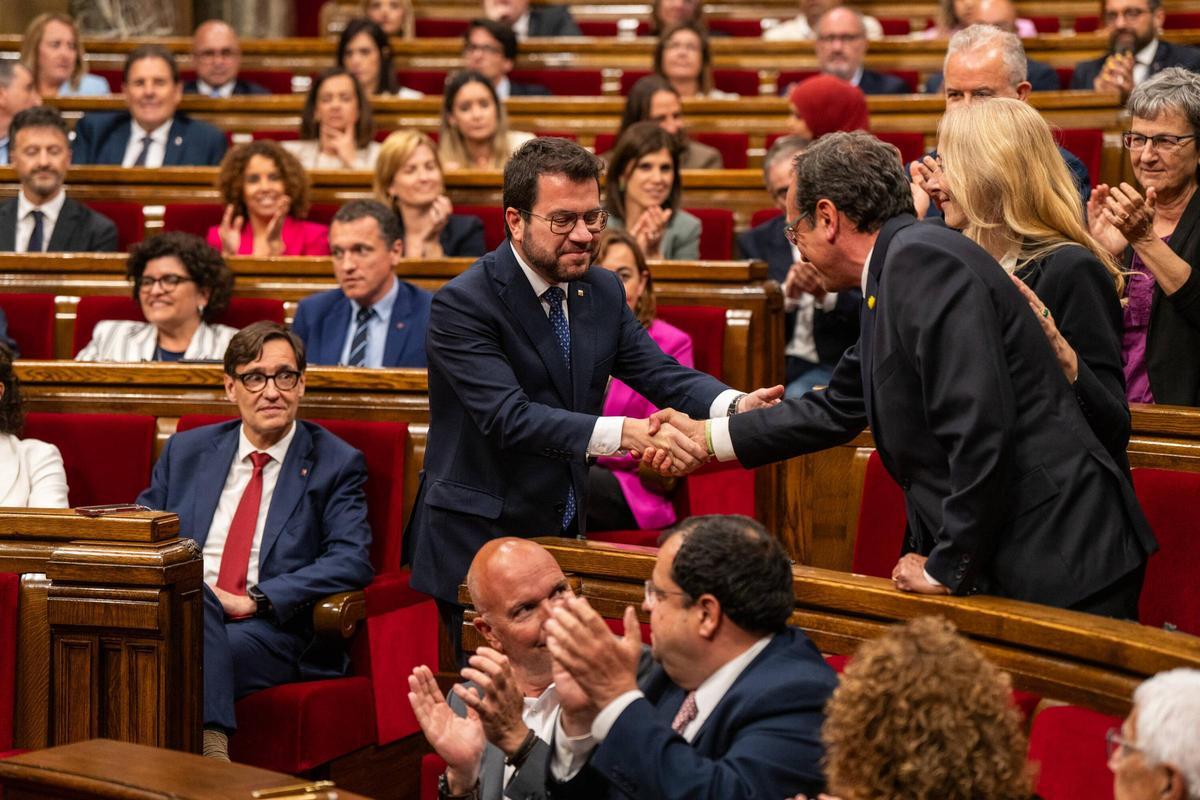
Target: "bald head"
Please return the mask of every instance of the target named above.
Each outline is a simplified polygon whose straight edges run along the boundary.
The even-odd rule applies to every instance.
[[[478,552],[472,562],[467,575],[467,586],[473,605],[479,613],[500,612],[513,598],[513,588],[532,573],[549,572],[562,576],[561,569],[549,552],[535,542],[517,537],[505,537],[488,541]]]
[[[220,87],[236,79],[240,66],[240,46],[237,34],[231,26],[221,20],[208,20],[200,25],[194,33],[192,47],[193,62],[197,78],[212,87]]]

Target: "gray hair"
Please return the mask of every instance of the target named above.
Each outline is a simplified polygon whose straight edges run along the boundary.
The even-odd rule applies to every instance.
[[[16,75],[17,68],[24,68],[24,66],[19,60],[4,58],[0,58],[0,87],[8,88],[11,85]]]
[[[810,144],[810,140],[806,137],[794,134],[790,134],[776,139],[764,156],[763,165],[763,173],[764,183],[768,184],[768,190],[770,189],[769,182],[770,171],[778,160],[782,158],[792,158],[797,154],[805,149]]]
[[[967,27],[956,33],[950,38],[943,66],[943,75],[952,56],[959,53],[984,49],[994,45],[1001,49],[1003,63],[1010,85],[1014,89],[1027,79],[1028,70],[1026,54],[1020,38],[1014,33],[1008,32],[992,25],[976,24]]]
[[[915,213],[910,185],[905,175],[897,149],[864,132],[833,132],[821,137],[796,158],[796,200],[800,216],[812,221],[818,200],[827,199],[854,224],[858,231],[866,233],[876,231],[888,220],[898,215]]]
[[[1127,111],[1134,117],[1151,120],[1159,118],[1163,113],[1180,112],[1185,116],[1194,132],[1200,133],[1200,75],[1179,67],[1171,67],[1161,71],[1139,85],[1131,92],[1127,104]]]
[[[1134,702],[1137,712],[1137,744],[1149,764],[1169,763],[1183,775],[1189,800],[1200,800],[1200,749],[1196,746],[1200,738],[1200,669],[1178,668],[1155,675],[1138,686],[1134,694]]]

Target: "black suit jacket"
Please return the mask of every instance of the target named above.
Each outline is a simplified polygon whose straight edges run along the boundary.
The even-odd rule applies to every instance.
[[[830,313],[816,307],[813,316],[813,335],[820,363],[834,365],[858,339],[859,318],[862,296],[858,289],[839,292],[835,308]],[[782,214],[738,235],[737,241],[739,252],[743,258],[765,261],[768,265],[769,277],[782,285],[792,264],[792,250],[784,234],[785,220]],[[785,341],[790,342],[794,334],[797,317],[795,311],[785,315]]]
[[[1060,91],[1062,87],[1057,71],[1051,66],[1043,62],[1027,59],[1027,79],[1030,83],[1033,91]],[[925,92],[930,93],[941,93],[944,80],[942,72],[936,72],[927,79]]]
[[[530,18],[528,32],[529,37],[547,37],[580,36],[581,32],[568,7],[560,5],[551,6],[531,6],[530,11]]]
[[[121,164],[131,135],[131,115],[127,112],[88,112],[76,124],[74,141],[72,145],[72,161],[76,164]],[[226,138],[220,130],[210,124],[192,119],[182,112],[177,112],[168,134],[163,166],[215,166],[219,164],[227,148]]]
[[[889,74],[876,72],[865,68],[857,87],[865,94],[870,95],[895,94],[910,94],[911,90],[906,82],[900,77]]]
[[[486,251],[483,223],[478,217],[471,215],[451,214],[439,236],[439,241],[446,257],[481,257]],[[397,213],[397,217],[401,227],[401,238],[404,237],[403,218]]]
[[[728,388],[714,378],[683,367],[661,350],[627,307],[623,286],[615,274],[595,266],[567,290],[571,346],[571,370],[565,365],[551,324],[507,241],[441,288],[433,298],[427,343],[431,419],[425,464],[404,542],[406,562],[412,563],[412,587],[453,604],[474,553],[488,540],[507,535],[537,536],[560,535],[568,488],[573,487],[577,503],[576,521],[587,520],[588,444],[602,407],[609,377],[617,377],[660,407],[675,407],[695,417],[706,417],[717,394]]]
[[[238,78],[235,82],[233,91],[233,95],[266,95],[272,93],[268,89],[256,83]],[[199,93],[197,80],[189,80],[184,83],[184,94],[197,94]]]
[[[509,96],[548,96],[552,94],[548,88],[539,84],[515,82],[510,80],[509,85]]]
[[[67,196],[47,246],[47,252],[116,252],[118,248],[118,236],[116,227],[112,220]],[[14,252],[16,248],[16,237],[18,200],[14,198],[0,205],[0,252]]]
[[[1200,73],[1200,50],[1192,46],[1174,44],[1160,39],[1147,76],[1153,76],[1167,67],[1180,66]],[[1100,74],[1107,55],[1098,58],[1081,62],[1076,65],[1070,84],[1070,89],[1092,90],[1095,79]]]
[[[889,220],[880,231],[869,266],[860,340],[838,364],[828,389],[729,419],[735,453],[747,467],[846,443],[869,423],[883,464],[904,491],[910,548],[929,556],[926,571],[957,594],[982,592],[1064,608],[1084,601],[1140,567],[1157,545],[1125,475],[1088,425],[1034,315],[1005,272],[985,251],[955,231],[905,215]]]

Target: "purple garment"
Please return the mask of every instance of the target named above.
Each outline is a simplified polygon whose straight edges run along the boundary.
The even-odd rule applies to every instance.
[[[1146,358],[1147,336],[1156,281],[1152,274],[1136,251],[1133,256],[1126,282],[1126,302],[1123,309],[1124,328],[1122,346],[1127,400],[1131,403],[1155,403],[1149,383]],[[1164,237],[1163,241],[1168,242],[1170,237]]]

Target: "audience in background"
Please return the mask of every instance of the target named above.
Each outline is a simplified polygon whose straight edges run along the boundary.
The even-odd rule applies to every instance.
[[[1016,8],[1011,0],[975,0],[971,17],[973,25],[989,25],[1008,33],[1017,34],[1018,21]],[[1057,71],[1050,64],[1026,58],[1027,78],[1032,91],[1058,91],[1062,88]],[[926,93],[941,93],[944,75],[939,71],[931,75],[926,84]]]
[[[737,98],[735,94],[720,91],[714,87],[711,51],[707,34],[698,23],[690,22],[675,26],[664,31],[657,42],[654,53],[654,72],[671,84],[681,98],[699,98],[724,99]]]
[[[653,0],[651,12],[650,27],[650,32],[655,35],[673,27],[687,23],[696,24],[705,29],[703,0]]]
[[[184,94],[198,94],[218,98],[226,98],[236,95],[256,95],[271,94],[264,86],[239,78],[241,55],[240,43],[236,31],[224,21],[214,19],[204,22],[195,30],[192,41],[192,63],[197,77],[184,83]]]
[[[198,166],[216,166],[228,148],[224,134],[214,126],[191,118],[177,110],[182,98],[182,86],[176,61],[171,52],[160,45],[144,44],[134,48],[125,60],[123,94],[128,112],[87,112],[76,124],[72,155],[75,164],[117,164],[127,167]]]
[[[898,76],[878,72],[864,68],[864,62],[868,47],[868,43],[863,15],[857,10],[842,6],[837,6],[822,15],[817,24],[817,34],[814,49],[820,71],[848,82],[862,90],[863,94],[907,94],[911,91],[907,83]]]
[[[529,0],[482,0],[484,16],[511,27],[519,38],[579,36],[580,30],[566,5],[538,5],[531,8]]]
[[[627,97],[620,126],[616,136],[617,141],[632,124],[644,121],[652,121],[680,140],[683,148],[680,159],[680,169],[721,169],[723,165],[722,154],[715,148],[696,141],[687,136],[680,95],[667,80],[657,75],[652,74],[643,77],[636,82]],[[602,156],[607,160],[611,159],[612,150]]]
[[[296,157],[305,169],[372,169],[378,154],[379,144],[373,140],[374,126],[369,99],[362,86],[348,70],[341,68],[331,68],[315,79],[308,93],[303,111],[299,141],[283,141],[283,147]]]
[[[14,352],[0,344],[0,507],[69,508],[67,479],[61,454],[55,445],[34,439],[19,438],[24,419],[19,381],[13,367]]]
[[[227,153],[218,172],[217,184],[225,209],[221,223],[208,229],[207,242],[225,255],[281,256],[329,255],[328,230],[325,225],[304,220],[309,208],[309,177],[296,158],[273,140],[258,140],[239,146]]]
[[[977,24],[999,24],[992,20],[984,7],[986,0],[940,0],[937,20],[935,25],[919,33],[917,37],[925,39],[948,38],[967,27]],[[1014,7],[1011,20],[1003,16],[1002,21],[1009,23],[1001,27],[1023,38],[1037,37],[1037,30],[1031,19],[1017,18]]]
[[[64,181],[72,160],[66,124],[55,108],[37,106],[21,112],[14,117],[11,126],[10,157],[21,186],[17,198],[0,203],[0,252],[112,252],[118,249],[118,235],[114,223],[106,217],[67,196]]]
[[[61,96],[81,96],[106,95],[110,93],[109,84],[103,77],[86,73],[85,53],[79,31],[72,17],[59,13],[43,13],[34,18],[25,30],[21,46],[21,62],[33,73],[36,91],[45,99]]]
[[[32,73],[19,62],[3,58],[0,62],[0,165],[9,163],[10,137],[10,128],[13,117],[23,110],[41,104],[42,100],[35,90]]]
[[[1177,668],[1156,675],[1140,684],[1134,692],[1133,708],[1119,730],[1110,730],[1107,735],[1108,765],[1113,774],[1113,791],[1115,800],[1138,800],[1153,797],[1169,800],[1195,800],[1200,797],[1200,749],[1195,745],[1200,739],[1200,671],[1188,668]]]
[[[791,112],[789,127],[791,133],[814,141],[827,133],[839,131],[849,132],[869,129],[869,117],[866,99],[862,90],[833,75],[823,74],[808,78],[794,86],[788,96]]]
[[[376,198],[390,207],[394,212],[400,225],[400,238],[404,241],[405,255],[410,258],[475,257],[483,255],[486,250],[482,221],[477,216],[454,214],[452,202],[445,192],[443,173],[434,141],[424,134],[412,129],[393,132],[382,144],[374,172],[374,191]]]
[[[363,14],[377,25],[390,37],[396,37],[406,39],[413,39],[415,35],[415,14],[413,9],[412,0],[364,0],[362,8]]]
[[[432,294],[398,279],[394,273],[405,251],[397,216],[386,205],[374,200],[353,200],[342,207],[333,218],[329,234],[334,272],[340,287],[302,299],[293,321],[293,330],[303,340],[312,363],[368,367],[426,367],[425,339]]]
[[[534,136],[529,133],[509,130],[506,112],[491,81],[478,72],[464,71],[453,75],[447,83],[444,95],[438,154],[446,169],[503,169],[512,153]]]
[[[763,38],[767,40],[811,40],[816,38],[816,28],[820,17],[831,9],[840,5],[842,0],[799,0],[800,13],[793,19],[776,25],[764,31]],[[883,29],[879,21],[871,16],[864,15],[863,20],[868,39],[875,40],[883,38]]]
[[[1159,39],[1165,17],[1161,0],[1104,0],[1103,7],[1110,54],[1076,64],[1069,88],[1121,93],[1125,97],[1139,84],[1166,68],[1181,67],[1194,71],[1200,70],[1200,50],[1190,46],[1173,44]]]
[[[236,329],[215,322],[227,309],[233,291],[234,277],[219,253],[197,236],[180,232],[165,232],[134,245],[126,265],[126,273],[132,284],[132,294],[146,321],[106,320],[96,324],[90,341],[76,356],[77,361],[188,361],[220,359]]]
[[[465,69],[480,73],[493,83],[498,97],[502,102],[512,96],[542,96],[550,94],[549,90],[540,85],[510,81],[509,75],[512,71],[519,51],[517,38],[509,26],[485,18],[472,20],[464,36],[463,60]]]
[[[630,125],[615,145],[606,180],[605,208],[609,213],[608,225],[615,229],[628,231],[648,259],[694,260],[699,258],[701,223],[697,217],[679,208],[682,187],[679,171],[680,144],[676,138],[651,121]]]
[[[366,95],[392,95],[402,98],[422,98],[422,93],[399,85],[393,63],[393,52],[386,33],[375,23],[369,19],[359,18],[350,21],[343,30],[339,40],[337,52],[337,67],[347,70],[357,81]]]

